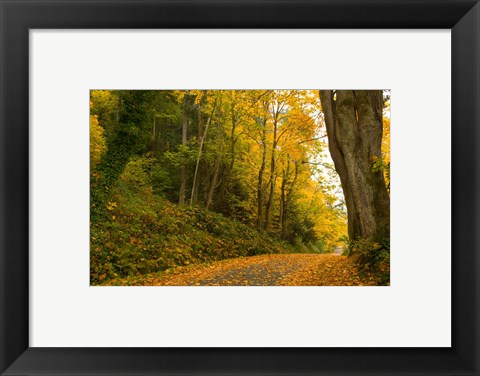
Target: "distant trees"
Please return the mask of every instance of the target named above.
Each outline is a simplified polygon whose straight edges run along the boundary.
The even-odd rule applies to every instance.
[[[324,188],[326,176],[313,161],[323,148],[319,118],[320,103],[317,92],[306,90],[180,90],[158,91],[108,91],[96,90],[91,92],[93,122],[91,136],[92,157],[91,178],[92,214],[99,213],[108,205],[109,196],[118,184],[132,184],[135,180],[147,181],[153,194],[163,197],[174,203],[199,206],[256,227],[296,244],[308,244],[319,249],[333,247],[346,231],[346,219],[341,209],[334,204],[337,198]]]
[[[328,142],[330,153],[341,181],[348,213],[348,233],[351,240],[361,238],[379,241],[389,238],[390,228],[390,202],[385,181],[382,160],[383,111],[384,105],[383,90],[323,90],[319,93],[328,136]]]

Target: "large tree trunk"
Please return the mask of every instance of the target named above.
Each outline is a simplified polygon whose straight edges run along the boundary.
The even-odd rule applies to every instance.
[[[375,161],[381,161],[381,155],[383,100],[383,94],[381,90],[352,91],[348,90],[321,90],[320,96],[327,132],[330,153],[341,181],[346,203],[348,215],[348,231],[350,239],[367,238],[379,241],[385,238],[389,238],[390,228],[390,203],[382,171],[374,168]]]

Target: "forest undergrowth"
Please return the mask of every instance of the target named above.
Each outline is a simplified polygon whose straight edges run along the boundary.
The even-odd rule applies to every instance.
[[[195,206],[180,206],[150,192],[131,192],[126,185],[120,185],[107,205],[109,218],[103,221],[95,221],[91,226],[91,285],[99,284],[114,278],[131,277],[170,269],[182,266],[194,265],[233,258],[269,254],[302,253],[314,253],[319,251],[315,246],[299,244],[295,246],[276,237],[224,216]]]

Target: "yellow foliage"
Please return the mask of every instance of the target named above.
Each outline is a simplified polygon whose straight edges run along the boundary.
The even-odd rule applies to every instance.
[[[387,106],[388,112],[388,116],[383,116],[383,125],[382,148],[382,152],[383,166],[387,166],[384,170],[384,175],[386,184],[389,192],[390,190],[390,128],[389,105]]]
[[[107,150],[103,127],[102,128],[99,124],[97,116],[91,114],[90,119],[90,157],[91,169],[93,170],[100,161],[102,156]]]
[[[117,206],[117,203],[115,202],[108,202],[107,207],[107,208],[109,211],[113,211]]]

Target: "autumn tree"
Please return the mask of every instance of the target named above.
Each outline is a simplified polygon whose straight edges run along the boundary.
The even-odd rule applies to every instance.
[[[220,213],[227,217],[251,226],[296,245],[307,244],[313,249],[331,249],[341,236],[345,222],[344,216],[328,204],[332,199],[323,188],[328,177],[320,177],[314,160],[323,148],[319,138],[319,99],[317,91],[303,90],[194,90],[120,91],[94,90],[91,94],[91,153],[92,169],[91,192],[92,214],[99,214],[112,200],[127,196],[127,191],[134,195],[151,194],[181,205],[187,210],[187,206]]]
[[[182,146],[186,147],[187,143],[188,126],[189,122],[188,112],[190,101],[189,95],[185,93],[183,101],[182,122],[182,140],[181,142]],[[182,205],[185,203],[186,191],[186,186],[187,174],[184,160],[180,167],[180,177],[179,200],[179,204]]]
[[[348,215],[348,233],[350,239],[365,238],[380,241],[389,237],[390,227],[390,204],[382,169],[374,168],[375,163],[382,159],[381,147],[382,143],[383,121],[382,117],[384,101],[382,90],[320,90],[320,98],[328,136],[328,146],[343,188]]]
[[[151,101],[155,94],[154,92],[146,91],[124,91],[118,93],[120,102],[119,109],[118,123],[106,141],[106,151],[96,166],[98,174],[91,179],[91,190],[92,214],[97,215],[101,214],[104,208],[106,199],[110,190],[116,182],[123,171],[128,161],[142,145],[144,139],[148,139],[149,132],[145,132],[148,126],[148,116],[152,114],[151,107]]]
[[[260,112],[256,119],[255,124],[260,136],[256,139],[261,151],[261,162],[258,170],[257,187],[257,226],[259,230],[263,230],[265,226],[264,204],[265,198],[265,194],[264,177],[267,160],[267,125],[268,115],[270,108],[270,104],[268,98],[262,98],[261,101]]]
[[[100,125],[105,131],[107,135],[111,135],[118,123],[119,118],[120,100],[119,91],[101,90],[90,90],[90,97],[91,104],[90,109],[90,115],[96,117]]]

